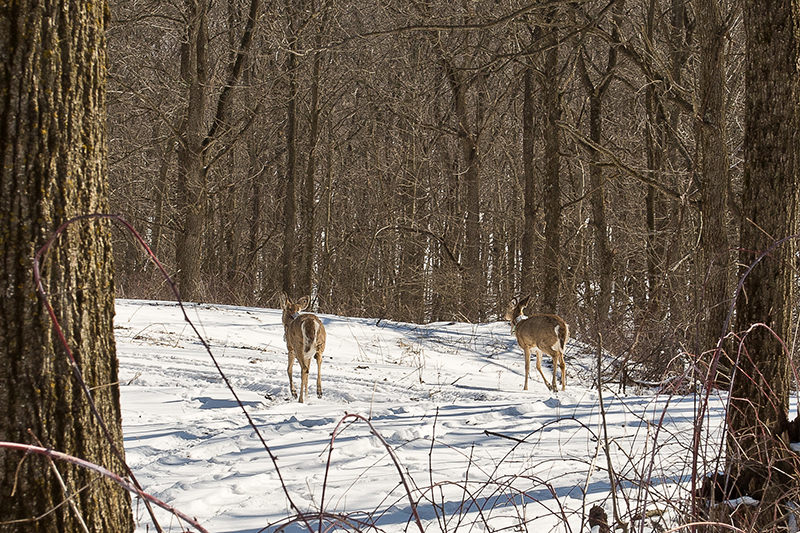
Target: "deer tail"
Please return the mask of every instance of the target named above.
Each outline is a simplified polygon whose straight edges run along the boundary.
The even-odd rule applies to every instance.
[[[316,351],[316,342],[318,334],[319,323],[315,321],[311,322],[304,322],[301,327],[303,335],[303,353],[305,358],[307,359],[313,356]]]
[[[565,351],[566,347],[569,337],[569,327],[565,322],[563,325],[559,324],[556,328],[561,347],[560,350],[562,353]]]
[[[566,323],[556,324],[556,334],[560,348],[561,354],[567,349],[567,342],[569,339],[569,327]]]

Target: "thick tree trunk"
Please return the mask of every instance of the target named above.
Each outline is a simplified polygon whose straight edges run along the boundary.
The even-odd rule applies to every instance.
[[[788,0],[770,3],[768,10],[761,2],[747,1],[745,11],[745,22],[748,33],[744,188],[742,194],[744,216],[741,228],[741,265],[750,265],[755,258],[752,251],[763,252],[778,239],[796,234],[797,228],[796,124],[795,93],[797,82],[796,49],[792,5]],[[738,448],[742,446],[740,436],[758,420],[767,429],[787,415],[790,378],[789,360],[780,342],[773,333],[788,343],[791,337],[790,325],[794,301],[792,277],[794,261],[792,240],[779,247],[757,265],[745,280],[742,294],[737,301],[738,330],[743,330],[756,323],[766,323],[773,332],[758,327],[744,339],[748,350],[739,360],[734,387],[731,429]]]
[[[798,195],[796,155],[798,74],[797,63],[797,8],[788,0],[781,0],[767,3],[749,0],[744,4],[744,22],[747,35],[745,125],[745,164],[742,197],[741,252],[739,261],[743,268],[753,263],[756,253],[765,251],[779,239],[796,234]],[[749,476],[755,471],[765,472],[764,478],[750,483],[762,492],[762,519],[769,520],[774,513],[766,510],[787,490],[777,483],[787,474],[793,474],[785,464],[775,469],[776,461],[783,461],[787,456],[785,445],[773,436],[783,430],[788,412],[791,380],[790,359],[780,339],[791,345],[791,324],[793,307],[796,302],[793,282],[796,246],[792,239],[775,248],[747,275],[736,305],[738,330],[745,330],[754,324],[763,323],[770,329],[758,325],[745,336],[734,371],[729,414],[728,465],[735,478]]]
[[[105,35],[106,4],[80,1],[72,4],[15,2],[0,13],[0,83],[4,96],[0,103],[0,152],[4,161],[0,171],[0,233],[2,242],[0,320],[0,440],[44,445],[102,465],[123,475],[122,465],[101,433],[33,285],[32,258],[52,232],[70,216],[107,210],[105,100],[106,60]],[[43,268],[43,284],[100,411],[120,451],[123,447],[113,323],[114,294],[110,231],[105,223],[83,222],[70,228],[51,250]],[[81,532],[80,518],[91,533],[134,531],[129,495],[117,486],[73,465],[51,463],[41,458],[0,450],[0,532]],[[66,486],[63,490],[53,472],[57,468]]]

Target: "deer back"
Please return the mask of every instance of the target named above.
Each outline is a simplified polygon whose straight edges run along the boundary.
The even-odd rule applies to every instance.
[[[318,317],[312,314],[301,314],[291,320],[289,324],[285,329],[287,346],[298,355],[311,351],[311,347],[316,347],[316,351],[323,352],[326,340],[326,333],[324,327]]]
[[[536,348],[551,355],[564,352],[569,334],[568,326],[564,320],[557,316],[545,314],[541,315],[533,315],[523,319],[516,324],[515,332],[518,343],[523,348]]]
[[[282,320],[284,326],[287,345],[290,351],[299,356],[304,353],[311,352],[312,347],[320,353],[324,350],[326,339],[326,333],[324,327],[318,317],[312,314],[300,314],[300,312],[308,306],[308,298],[304,297],[293,303],[284,292],[281,296],[281,303],[283,311]]]

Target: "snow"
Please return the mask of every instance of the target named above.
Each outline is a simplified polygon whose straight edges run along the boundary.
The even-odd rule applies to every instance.
[[[588,531],[588,509],[597,502],[613,517],[612,491],[623,516],[657,515],[662,524],[633,522],[640,531],[654,531],[676,520],[690,488],[692,431],[697,407],[697,397],[659,395],[645,390],[626,395],[616,394],[617,386],[603,391],[610,456],[618,490],[611,490],[598,390],[593,385],[595,357],[589,348],[571,339],[566,355],[568,378],[566,391],[551,392],[533,369],[527,391],[523,391],[524,359],[507,322],[410,324],[319,314],[328,334],[322,370],[323,397],[316,397],[316,365],[312,363],[307,404],[290,398],[280,310],[210,305],[187,305],[188,323],[176,302],[117,300],[115,321],[126,454],[129,465],[145,491],[194,518],[209,532],[317,531],[321,511],[362,523],[349,528],[326,521],[321,530],[433,531]],[[715,460],[722,400],[712,396],[704,426],[699,472],[716,471],[701,459]],[[191,325],[197,328],[258,431],[253,428]],[[139,532],[156,531],[142,503],[133,501]],[[159,509],[155,513],[165,532],[192,529]],[[543,357],[545,375],[552,371],[550,357]],[[300,366],[295,363],[294,380],[299,388]],[[307,522],[297,516],[298,511],[313,515]]]

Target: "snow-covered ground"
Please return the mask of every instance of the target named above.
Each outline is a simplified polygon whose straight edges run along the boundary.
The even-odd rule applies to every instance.
[[[177,303],[118,300],[115,322],[120,369],[125,447],[129,464],[146,491],[196,519],[210,532],[241,533],[346,529],[342,524],[331,526],[334,515],[351,520],[348,530],[407,531],[546,531],[586,532],[589,507],[599,503],[612,518],[615,492],[618,510],[627,521],[647,511],[647,521],[630,523],[635,531],[652,531],[673,523],[690,487],[692,426],[697,408],[695,397],[658,395],[648,391],[624,395],[605,389],[603,395],[610,454],[606,454],[599,395],[593,383],[595,357],[589,349],[572,339],[566,354],[568,390],[551,393],[533,367],[528,391],[523,391],[524,358],[505,321],[486,324],[442,323],[418,325],[319,314],[328,333],[322,372],[323,398],[315,396],[316,365],[312,365],[307,404],[300,404],[290,397],[280,310],[189,304],[186,309],[257,429],[252,427]],[[713,396],[703,433],[713,445],[723,403]],[[160,510],[157,517],[165,531],[184,531],[188,526]],[[134,501],[139,532],[155,531],[143,505]],[[610,455],[617,491],[613,491],[606,455]],[[718,452],[702,449],[700,455],[715,461]],[[544,373],[550,376],[551,359],[544,357]],[[714,464],[700,464],[700,473],[713,470]],[[295,362],[294,379],[299,388],[300,368]],[[315,515],[307,521],[297,518],[298,512]],[[327,514],[320,528],[320,509]]]

